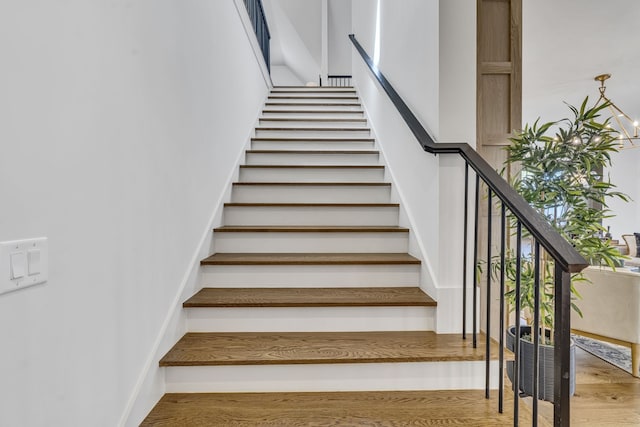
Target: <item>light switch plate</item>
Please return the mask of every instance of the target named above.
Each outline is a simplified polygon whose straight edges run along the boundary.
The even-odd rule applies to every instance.
[[[0,242],[0,295],[3,294],[47,282],[48,278],[48,243],[47,238],[33,238],[35,239],[18,240],[14,241]],[[24,263],[22,266],[22,276],[17,278],[13,279],[17,260]],[[14,264],[12,267],[12,260]]]

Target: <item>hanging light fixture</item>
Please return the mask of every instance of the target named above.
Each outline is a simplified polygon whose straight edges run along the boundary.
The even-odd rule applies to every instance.
[[[599,81],[600,85],[599,89],[600,97],[596,103],[596,106],[602,102],[606,102],[617,125],[617,130],[619,133],[620,145],[620,149],[640,147],[640,146],[633,141],[640,139],[639,137],[640,123],[632,118],[624,112],[605,95],[606,86],[605,85],[605,81],[611,77],[611,74],[602,74],[595,77],[594,80]],[[627,146],[627,142],[630,144]]]

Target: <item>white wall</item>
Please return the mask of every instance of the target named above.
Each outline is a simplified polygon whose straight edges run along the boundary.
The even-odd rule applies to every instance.
[[[322,22],[321,18],[322,8],[322,0],[272,0],[270,1],[278,3],[288,18],[316,63],[320,65],[321,59],[322,41],[321,37],[322,31]]]
[[[318,12],[317,17],[304,12],[304,8],[299,14],[295,3],[278,0],[264,0],[263,3],[271,34],[271,47],[273,54],[271,58],[271,65],[277,70],[273,77],[273,82],[275,86],[290,85],[292,81],[292,74],[299,81],[305,84],[309,82],[318,82],[318,77],[320,73],[320,49],[315,47],[315,33],[320,42],[321,19],[319,7],[314,7],[322,3],[318,0],[307,0],[298,6],[304,5],[308,3],[311,9]],[[306,26],[310,27],[302,33],[298,30]]]
[[[637,22],[640,15],[640,2],[633,0],[612,0],[605,2],[594,0],[524,0],[523,5],[523,123],[532,123],[539,117],[544,121],[558,120],[571,115],[564,102],[574,105],[581,103],[587,95],[593,103],[598,97],[598,83],[592,79],[598,74],[609,73],[613,76],[606,84],[608,97],[633,117],[640,117],[640,81],[637,77],[637,71],[640,66],[640,58],[630,47],[640,45],[640,34],[637,30]],[[621,234],[640,231],[640,187],[636,185],[638,149],[625,151],[615,156],[611,176],[612,182],[632,197],[634,202],[626,204],[613,201],[611,206],[617,217],[606,221],[604,225],[610,225],[614,238],[619,238]]]
[[[437,142],[466,142],[475,146],[475,51],[476,47],[475,6],[470,7],[465,0],[421,1],[404,2],[353,0],[353,31],[367,52],[376,60],[380,69]],[[461,331],[462,270],[464,163],[457,155],[433,156],[422,151],[415,139],[363,64],[362,59],[354,51],[353,58],[354,77],[366,107],[404,207],[403,220],[412,226],[412,250],[423,258],[422,285],[429,294],[438,300],[437,331],[443,333]]]
[[[376,135],[377,141],[383,152],[388,170],[395,184],[394,188],[405,209],[402,214],[401,223],[412,226],[410,252],[423,259],[422,285],[428,293],[436,298],[438,255],[438,158],[423,151],[387,96],[377,83],[357,52],[353,49],[352,63],[354,79]],[[380,0],[380,19],[376,20],[378,1],[354,0],[352,14],[354,35],[371,56],[375,50],[376,31],[380,31],[380,69],[420,119],[432,129],[437,128],[438,90],[437,48],[438,44],[438,1],[405,1],[402,8],[392,1]]]
[[[351,26],[352,20],[351,12],[352,8],[351,0],[328,0],[328,68],[329,74],[336,75],[351,75],[351,43],[348,37],[352,30]]]
[[[467,143],[476,147],[476,4],[465,0],[439,0],[439,142]],[[460,332],[462,325],[462,309],[461,305],[463,276],[462,265],[464,234],[464,162],[459,155],[440,155],[439,172],[439,253],[448,255],[439,257],[438,319],[441,330],[446,323],[449,332]],[[472,259],[471,244],[468,244],[468,259]],[[472,321],[471,312],[466,318]],[[472,230],[472,223],[467,229]]]
[[[304,86],[307,82],[302,80],[286,65],[276,65],[272,64],[270,69],[271,75],[272,80],[276,86]]]
[[[0,51],[3,57],[0,69],[0,145],[1,241],[47,235],[49,239],[49,284],[0,296],[0,426],[117,426],[132,396],[173,303],[177,301],[203,236],[210,234],[209,223],[251,130],[268,87],[232,1],[123,0],[61,1],[25,0],[0,4]],[[150,393],[162,393],[160,383]],[[180,333],[180,323],[170,332]]]
[[[409,0],[400,2],[387,0],[354,0],[352,15],[354,33],[367,52],[375,60],[376,31],[379,39],[379,68],[391,82],[400,95],[433,137],[439,139],[439,112],[438,98],[439,76],[438,62],[439,50],[438,26],[439,16],[437,0]],[[380,19],[376,27],[378,4]]]
[[[635,149],[627,150],[616,153],[612,156],[612,162],[614,166],[609,172],[611,182],[617,185],[617,190],[629,195],[634,199],[629,203],[616,199],[612,199],[609,203],[609,207],[616,216],[603,222],[605,226],[610,226],[610,230],[614,239],[619,239],[622,245],[621,234],[631,234],[635,232],[640,232],[640,180],[638,177],[638,167],[640,164],[640,148]]]

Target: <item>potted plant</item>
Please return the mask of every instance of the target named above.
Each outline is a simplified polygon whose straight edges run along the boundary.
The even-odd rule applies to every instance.
[[[615,268],[623,257],[612,245],[609,239],[603,237],[606,231],[602,224],[603,219],[611,217],[612,213],[607,206],[608,199],[615,197],[628,201],[627,195],[617,191],[603,171],[611,164],[611,153],[617,151],[617,133],[609,125],[609,120],[599,121],[599,114],[609,105],[605,103],[589,108],[587,97],[579,108],[568,105],[574,117],[541,124],[537,121],[510,139],[505,167],[521,171],[511,184],[524,199],[547,219],[554,229],[574,246],[576,250],[593,264],[606,265]],[[553,401],[553,337],[554,315],[553,302],[554,270],[553,261],[543,253],[540,258],[540,309],[539,398]],[[531,371],[533,364],[532,330],[534,302],[534,262],[532,250],[523,250],[521,257],[521,281],[520,300],[521,312],[517,317],[521,319],[520,370],[521,392],[533,395],[533,383]],[[511,310],[515,308],[516,253],[510,250],[505,256],[504,268],[507,291],[505,295]],[[572,275],[572,300],[580,298],[573,284],[578,281],[589,281],[582,273]],[[493,277],[498,277],[502,267],[498,258],[493,258],[491,264]],[[515,327],[510,327],[507,333],[507,345],[512,351],[515,338]],[[513,380],[513,363],[506,368],[509,376]],[[575,369],[575,349],[572,349],[572,373]],[[573,300],[571,307],[583,316]],[[525,243],[529,240],[526,231],[522,238]],[[575,375],[573,375],[571,393],[575,387]]]

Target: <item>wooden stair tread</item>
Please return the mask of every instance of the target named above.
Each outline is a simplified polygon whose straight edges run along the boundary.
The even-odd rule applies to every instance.
[[[320,88],[309,88],[301,87],[297,90],[291,90],[299,87],[275,87],[269,92],[272,93],[333,93],[357,93],[353,87],[345,87],[345,90],[340,90],[335,87],[328,87],[328,89]],[[299,89],[306,88],[303,90]]]
[[[336,132],[347,132],[351,131],[360,132],[368,132],[371,130],[369,128],[361,127],[343,127],[341,128],[335,127],[275,127],[256,127],[255,130],[258,131],[295,131],[293,132],[302,131],[308,131],[321,132],[325,131]]]
[[[246,154],[297,154],[316,155],[337,154],[335,155],[350,154],[379,154],[379,151],[375,150],[246,150]]]
[[[250,141],[277,141],[286,142],[290,141],[305,142],[373,142],[376,140],[373,138],[345,137],[333,137],[329,138],[321,137],[253,137]],[[320,150],[314,150],[317,151],[322,151]]]
[[[329,181],[325,182],[234,182],[232,186],[366,186],[383,187],[387,187],[391,186],[391,183],[383,182],[336,182]]]
[[[331,100],[356,100],[359,98],[356,96],[324,96],[305,96],[305,93],[301,93],[301,96],[285,95],[268,95],[268,99],[272,100],[281,99],[296,99],[313,100],[317,99],[324,100],[326,99]]]
[[[437,334],[431,331],[376,331],[372,332],[263,332],[186,333],[160,361],[160,366],[258,365],[291,364],[377,363],[432,362],[457,361],[484,361],[484,345],[480,345],[474,350],[471,340],[463,340],[460,334]],[[497,359],[497,346],[492,344],[495,355]],[[484,344],[484,336],[480,335],[479,340]]]
[[[311,232],[315,233],[320,232],[325,232],[329,233],[336,232],[348,232],[352,233],[373,232],[404,233],[408,233],[409,229],[404,227],[392,226],[319,226],[315,225],[307,226],[287,226],[280,225],[276,226],[224,226],[213,229],[216,232]]]
[[[351,392],[326,392],[232,393],[177,393],[165,394],[142,423],[140,427],[163,426],[188,426],[192,427],[223,426],[263,427],[267,426],[290,427],[323,426],[431,426],[456,425],[513,427],[513,393],[505,393],[504,414],[497,412],[497,391],[492,391],[490,400],[484,398],[484,390],[438,390],[433,391],[373,391]],[[525,405],[520,405],[520,422],[524,425],[531,425],[530,409]]]
[[[287,169],[383,169],[386,167],[383,165],[274,165],[267,164],[263,165],[240,165],[240,169],[280,169],[278,168]]]
[[[263,121],[286,122],[359,122],[363,123],[368,121],[364,118],[304,118],[294,117],[290,118],[286,117],[278,117],[270,118],[266,117],[262,117],[258,120]],[[366,127],[361,129],[367,129]]]
[[[318,114],[316,113],[325,114],[363,114],[363,111],[353,110],[280,110],[274,109],[276,110],[263,110],[263,113],[267,113],[272,114],[272,113],[293,114]]]
[[[424,306],[435,307],[437,303],[417,287],[383,287],[365,288],[358,288],[203,288],[183,304],[184,307],[370,307],[393,306]]]
[[[287,253],[216,253],[201,261],[201,265],[391,265],[406,265],[421,264],[420,260],[406,253]]]
[[[289,102],[266,102],[265,105],[268,106],[311,106],[334,107],[340,107],[338,106],[347,107],[359,107],[362,105],[359,103],[337,103],[333,102],[313,103],[301,102],[297,103]]]
[[[317,86],[297,85],[278,85],[273,87],[273,89],[287,89],[292,88],[308,90],[322,90],[329,89],[327,90],[336,89],[353,89],[353,86],[339,86],[329,85]]]
[[[233,202],[224,204],[225,207],[342,207],[346,208],[351,207],[399,207],[399,203],[245,203]]]

